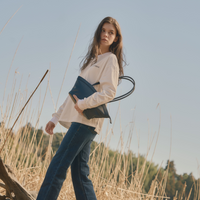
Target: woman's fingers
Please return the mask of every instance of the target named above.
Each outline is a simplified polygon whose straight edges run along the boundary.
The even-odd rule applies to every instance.
[[[78,99],[79,100],[77,96],[75,95],[72,96],[75,98],[77,104]]]
[[[47,133],[49,129],[48,124],[47,122],[45,129],[45,130]]]
[[[77,111],[81,114],[84,114],[81,112],[83,112],[78,106],[76,103],[75,106],[74,106]]]
[[[48,133],[51,135],[53,135],[53,129],[50,129]]]

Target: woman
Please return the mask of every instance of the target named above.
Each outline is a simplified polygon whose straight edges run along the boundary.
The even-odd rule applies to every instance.
[[[96,135],[100,133],[104,119],[102,118],[86,119],[83,115],[83,110],[95,107],[108,102],[114,99],[117,89],[119,76],[123,75],[123,66],[122,37],[120,27],[117,21],[111,17],[106,17],[100,22],[94,35],[93,41],[89,48],[88,52],[83,61],[80,76],[82,77],[92,84],[100,81],[100,84],[94,86],[97,92],[87,98],[79,99],[74,95],[77,103],[75,105],[69,95],[63,104],[54,115],[53,113],[53,118],[47,124],[45,129],[48,134],[52,135],[54,128],[58,122],[67,128],[69,128],[58,150],[52,160],[47,171],[46,175],[38,195],[37,200],[55,200],[58,196],[63,183],[66,177],[66,172],[69,166],[71,166],[71,174],[76,197],[77,200],[95,200],[96,198],[92,183],[88,177],[89,173],[89,168],[88,163],[90,151],[90,145]]]

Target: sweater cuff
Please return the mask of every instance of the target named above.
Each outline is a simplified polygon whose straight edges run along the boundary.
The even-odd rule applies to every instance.
[[[86,109],[87,108],[84,102],[84,99],[79,99],[77,103],[78,106],[82,111]]]
[[[50,120],[50,121],[54,123],[55,125],[56,126],[59,120],[59,118],[55,116]]]

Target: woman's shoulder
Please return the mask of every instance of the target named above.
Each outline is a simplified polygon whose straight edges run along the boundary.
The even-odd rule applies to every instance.
[[[108,63],[110,64],[114,64],[112,65],[118,66],[118,61],[117,56],[113,53],[111,52],[108,57]]]
[[[114,61],[117,61],[117,57],[114,53],[110,52],[109,56],[109,60],[110,59]]]

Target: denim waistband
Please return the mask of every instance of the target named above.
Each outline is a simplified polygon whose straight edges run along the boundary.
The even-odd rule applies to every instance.
[[[95,132],[95,127],[94,127],[84,124],[77,122],[71,122],[74,124],[81,125],[87,127],[92,133],[97,134],[96,130]]]

